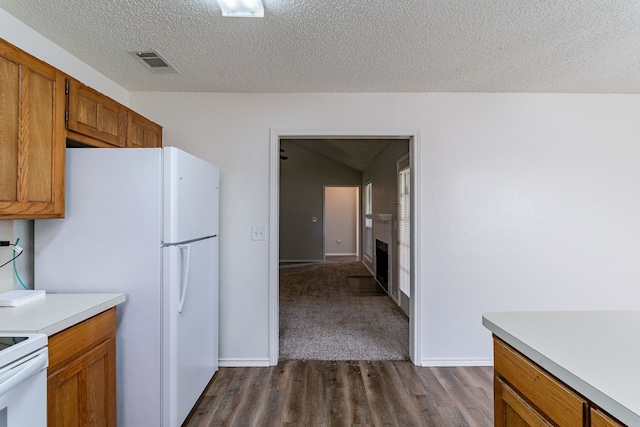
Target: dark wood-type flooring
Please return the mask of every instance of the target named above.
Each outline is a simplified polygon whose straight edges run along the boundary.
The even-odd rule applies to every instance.
[[[275,367],[220,368],[184,426],[193,427],[218,426],[444,426],[493,426],[493,367],[463,367],[429,368],[417,367],[407,361],[311,361],[289,360],[282,361]]]

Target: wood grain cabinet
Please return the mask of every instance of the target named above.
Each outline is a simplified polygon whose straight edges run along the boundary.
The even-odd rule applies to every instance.
[[[591,427],[622,427],[622,424],[605,413],[597,408],[592,407],[590,411]]]
[[[494,423],[496,427],[560,426],[567,427],[619,427],[623,425],[596,408],[593,404],[498,338],[494,336]]]
[[[127,137],[126,146],[129,148],[147,148],[162,147],[162,127],[159,125],[131,110],[127,110]]]
[[[74,79],[67,79],[68,103],[67,131],[69,139],[94,147],[126,147],[126,107],[106,96]]]
[[[48,400],[48,427],[100,426],[108,427],[116,425],[116,320],[114,307],[83,322],[49,337]]]
[[[62,218],[65,213],[65,146],[104,147],[162,147],[162,127],[110,98],[72,78],[5,41],[0,38],[0,220],[11,219],[29,219]]]
[[[64,117],[65,113],[64,74],[5,41],[0,38],[0,219],[22,219],[55,218],[64,217],[65,132]]]

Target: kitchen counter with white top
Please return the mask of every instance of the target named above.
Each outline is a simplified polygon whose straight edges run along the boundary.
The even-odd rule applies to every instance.
[[[115,426],[116,421],[116,306],[127,300],[125,294],[51,294],[47,293],[44,297],[18,306],[0,307],[0,332],[23,333],[42,333],[48,335],[48,348],[49,364],[47,368],[47,415],[48,425],[68,425],[68,420],[85,420],[91,425],[94,417],[100,420],[102,425]]]
[[[630,426],[640,426],[640,312],[626,311],[568,311],[564,312],[514,312],[484,313],[483,323],[493,334],[596,405],[620,421]]]
[[[77,324],[124,302],[127,297],[123,294],[53,294],[47,293],[44,298],[15,307],[0,307],[0,332],[37,333],[43,333],[50,336]]]

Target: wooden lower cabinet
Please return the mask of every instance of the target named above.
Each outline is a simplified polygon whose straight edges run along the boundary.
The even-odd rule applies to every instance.
[[[54,335],[49,338],[48,398],[48,427],[99,426],[116,426],[116,355],[115,332],[115,307]]]
[[[496,382],[495,398],[499,405],[496,405],[496,426],[522,427],[531,426],[552,426],[539,411],[534,408],[522,397],[510,387],[498,378]]]
[[[536,427],[540,426],[585,427],[620,427],[624,425],[597,409],[593,404],[498,338],[494,336],[494,426],[499,427]]]
[[[624,425],[619,422],[603,412],[597,408],[591,408],[590,413],[591,423],[591,427],[621,427]]]

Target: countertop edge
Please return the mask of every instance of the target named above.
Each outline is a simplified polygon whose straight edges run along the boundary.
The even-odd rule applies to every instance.
[[[113,298],[102,302],[83,311],[76,313],[73,315],[56,323],[42,329],[37,332],[43,333],[50,337],[55,334],[75,325],[94,316],[112,308],[126,301],[126,294],[114,294]]]
[[[588,383],[570,372],[510,333],[487,318],[491,313],[486,313],[482,315],[482,324],[499,338],[520,352],[547,371],[605,411],[622,422],[628,425],[640,425],[640,416],[592,386]]]
[[[7,333],[39,333],[51,336],[125,302],[127,298],[126,294],[119,293],[99,294],[55,294],[47,294],[44,298],[15,307],[3,307],[0,311],[0,331]]]

